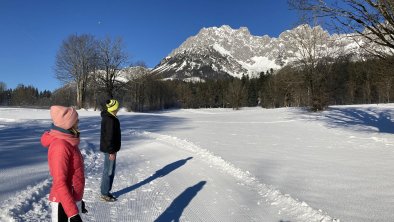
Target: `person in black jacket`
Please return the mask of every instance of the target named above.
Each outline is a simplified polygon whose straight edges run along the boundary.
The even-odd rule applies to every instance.
[[[101,199],[105,201],[111,202],[116,201],[116,197],[115,197],[110,193],[112,186],[115,174],[116,162],[116,153],[120,150],[121,146],[121,134],[120,123],[116,115],[119,109],[119,103],[116,99],[106,100],[106,109],[101,112],[102,121],[101,122],[100,150],[100,151],[104,153],[104,166],[101,184]]]

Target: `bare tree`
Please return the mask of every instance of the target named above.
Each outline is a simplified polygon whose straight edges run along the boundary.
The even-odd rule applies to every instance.
[[[380,103],[383,102],[390,103],[391,93],[393,86],[394,81],[394,77],[392,74],[392,64],[393,60],[384,59],[386,60],[379,59],[375,59],[373,60],[369,60],[369,66],[365,68],[366,72],[370,73],[373,79],[372,81],[376,87],[378,95],[378,100]]]
[[[306,13],[302,14],[304,18],[315,19],[319,17],[331,18],[329,21],[337,31],[341,31],[345,33],[355,33],[367,40],[363,45],[363,48],[372,53],[382,58],[386,57],[387,54],[392,55],[394,51],[394,0],[288,0],[290,6]],[[382,47],[376,49],[376,47],[367,47],[372,43]]]
[[[89,76],[96,68],[96,42],[95,38],[91,35],[84,34],[79,36],[75,34],[70,36],[65,40],[63,42],[57,54],[56,59],[55,68],[56,78],[64,83],[75,83],[77,91],[77,107],[81,108],[85,106],[85,94],[87,87]]]
[[[325,104],[322,86],[323,81],[327,70],[333,62],[332,62],[331,58],[336,58],[343,54],[344,50],[339,41],[337,42],[336,38],[331,38],[328,32],[323,30],[320,26],[313,27],[313,28],[306,24],[298,27],[289,33],[293,42],[292,43],[289,49],[294,54],[289,57],[292,59],[293,66],[301,70],[304,75],[304,79],[307,87],[308,97],[308,105],[314,110],[320,110],[324,108]]]
[[[121,37],[114,40],[107,38],[99,42],[99,71],[97,76],[104,90],[109,98],[113,98],[115,92],[118,88],[123,86],[126,82],[126,80],[122,81],[120,78],[122,74],[121,70],[122,66],[126,64],[128,57],[124,50],[124,49]]]
[[[51,98],[51,104],[56,105],[71,106],[75,105],[75,101],[76,93],[75,87],[69,84],[67,84],[59,88],[54,91],[53,92]]]
[[[243,105],[242,102],[244,98],[245,91],[245,87],[242,82],[242,81],[238,79],[234,79],[233,81],[229,83],[228,90],[228,100],[234,110],[239,110],[242,106]]]
[[[144,110],[145,98],[144,94],[145,94],[147,82],[149,81],[149,78],[148,78],[150,70],[146,68],[144,67],[146,66],[140,66],[136,65],[136,66],[125,69],[125,71],[127,74],[126,79],[128,80],[127,85],[126,87],[128,91],[128,95],[126,96],[129,101],[128,100],[128,105],[130,109],[136,111],[140,111],[140,112]],[[140,65],[144,65],[141,62]]]

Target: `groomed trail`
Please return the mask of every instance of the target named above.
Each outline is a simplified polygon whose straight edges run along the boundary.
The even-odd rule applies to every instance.
[[[102,167],[102,157],[98,149],[98,142],[92,143],[87,137],[83,138],[80,147],[85,158],[86,177],[85,200],[89,213],[83,215],[83,221],[211,221],[334,221],[325,212],[311,208],[307,203],[301,202],[259,181],[249,173],[241,170],[205,149],[181,138],[140,130],[124,130],[122,149],[118,154],[116,176],[113,191],[118,198],[117,202],[110,203],[101,201],[99,197],[99,190]],[[49,178],[17,194],[16,198],[11,198],[3,203],[2,215],[9,215],[8,219],[4,216],[1,221],[47,221],[50,217],[47,196],[50,186]],[[93,123],[89,128],[98,128]]]
[[[119,115],[122,131],[122,148],[119,153],[113,193],[119,196],[119,201],[112,203],[102,202],[99,198],[99,189],[103,163],[102,155],[99,150],[100,124],[99,112],[91,110],[80,110],[81,150],[85,161],[86,183],[85,198],[89,214],[83,215],[84,221],[267,221],[307,221],[391,221],[393,217],[394,183],[393,175],[394,143],[394,104],[380,105],[336,106],[320,113],[311,113],[299,108],[267,109],[249,108],[238,111],[227,109],[172,110],[152,113],[130,113],[123,110]],[[47,163],[47,149],[40,145],[40,135],[51,126],[49,110],[14,108],[0,108],[0,221],[49,221],[51,211],[48,206],[48,195],[51,184]]]

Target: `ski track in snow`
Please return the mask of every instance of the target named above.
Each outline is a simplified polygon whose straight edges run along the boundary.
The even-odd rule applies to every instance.
[[[0,210],[0,220],[5,222],[10,221],[40,221],[40,218],[34,217],[30,218],[29,214],[35,214],[33,212],[48,211],[48,207],[47,200],[43,201],[44,197],[46,199],[49,192],[50,187],[51,183],[49,179],[47,179],[34,186],[28,186],[25,190],[20,192],[14,197],[10,198],[2,203],[2,206]]]
[[[110,217],[110,221],[132,221],[158,221],[160,217],[168,211],[167,205],[180,193],[166,180],[161,181],[153,180],[148,182],[149,186],[143,186],[138,193],[132,192],[128,193],[128,199],[121,199],[114,203],[103,203],[98,201],[102,162],[100,153],[95,150],[97,145],[87,142],[82,138],[80,146],[85,162],[86,185],[85,194],[88,209],[100,209],[100,212],[96,211],[83,215],[85,221],[108,221],[99,219]],[[259,201],[255,204],[263,206],[267,203],[276,209],[279,214],[286,215],[296,221],[340,221],[331,217],[323,211],[314,209],[306,203],[293,198],[289,194],[284,194],[274,188],[259,181],[247,171],[243,171],[207,150],[197,146],[191,142],[171,136],[144,131],[129,130],[124,133],[134,138],[148,139],[169,145],[192,154],[195,158],[206,163],[207,167],[214,168],[236,180],[239,185],[258,194]],[[8,222],[19,221],[50,221],[50,208],[47,200],[51,182],[49,178],[20,192],[15,196],[3,202],[0,212],[0,221]],[[123,181],[123,185],[130,180],[128,175],[134,173],[136,178],[132,180],[132,184],[137,184],[145,180],[156,166],[151,166],[151,162],[142,155],[135,160],[143,163],[133,172],[118,169],[115,180]],[[205,203],[200,203],[200,207],[190,209],[186,208],[187,214],[183,214],[178,218],[182,221],[201,221],[202,214],[204,221],[222,221],[209,214],[210,210],[203,207]],[[247,208],[238,203],[230,194],[226,194],[229,201],[239,205],[238,214],[242,215],[244,221],[260,221],[264,215],[250,215]],[[227,212],[219,207],[220,215],[232,214],[234,212]],[[125,209],[133,209],[119,212],[119,204]],[[193,187],[205,185],[201,182]],[[225,186],[226,193],[232,193]]]
[[[244,185],[249,189],[256,191],[261,196],[261,202],[268,201],[271,205],[276,206],[280,209],[280,213],[282,212],[292,216],[298,221],[339,221],[339,220],[331,217],[321,210],[314,209],[304,202],[294,199],[288,194],[283,194],[278,190],[260,182],[248,172],[245,172],[241,170],[205,149],[201,148],[186,140],[178,139],[180,138],[144,131],[140,131],[130,130],[130,133],[137,136],[145,136],[176,146],[177,148],[186,150],[196,155],[201,159],[206,161],[210,165],[230,175],[234,178],[238,180],[238,182]]]
[[[273,124],[284,123],[293,122],[296,120],[285,120],[281,121],[273,121],[257,122],[243,122],[239,121],[235,122],[227,121],[229,122],[212,121],[196,121],[194,122],[201,123],[207,123],[224,124]]]

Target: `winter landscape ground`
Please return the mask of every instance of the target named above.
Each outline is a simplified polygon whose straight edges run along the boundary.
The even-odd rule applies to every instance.
[[[99,200],[98,195],[102,164],[102,156],[99,150],[100,112],[90,111],[79,111],[82,140],[80,146],[85,159],[86,179],[85,199],[89,212],[83,216],[84,221],[283,221],[394,221],[394,187],[394,125],[391,117],[394,113],[394,104],[380,105],[334,106],[321,113],[310,113],[298,108],[267,109],[249,108],[238,111],[223,109],[177,110],[153,113],[137,113],[119,112],[122,129],[122,149],[118,156],[117,170],[113,191],[119,198],[118,202],[108,203]],[[0,108],[0,221],[48,221],[50,213],[47,200],[50,186],[50,179],[47,166],[47,150],[40,145],[40,136],[51,124],[48,110],[13,108]]]

